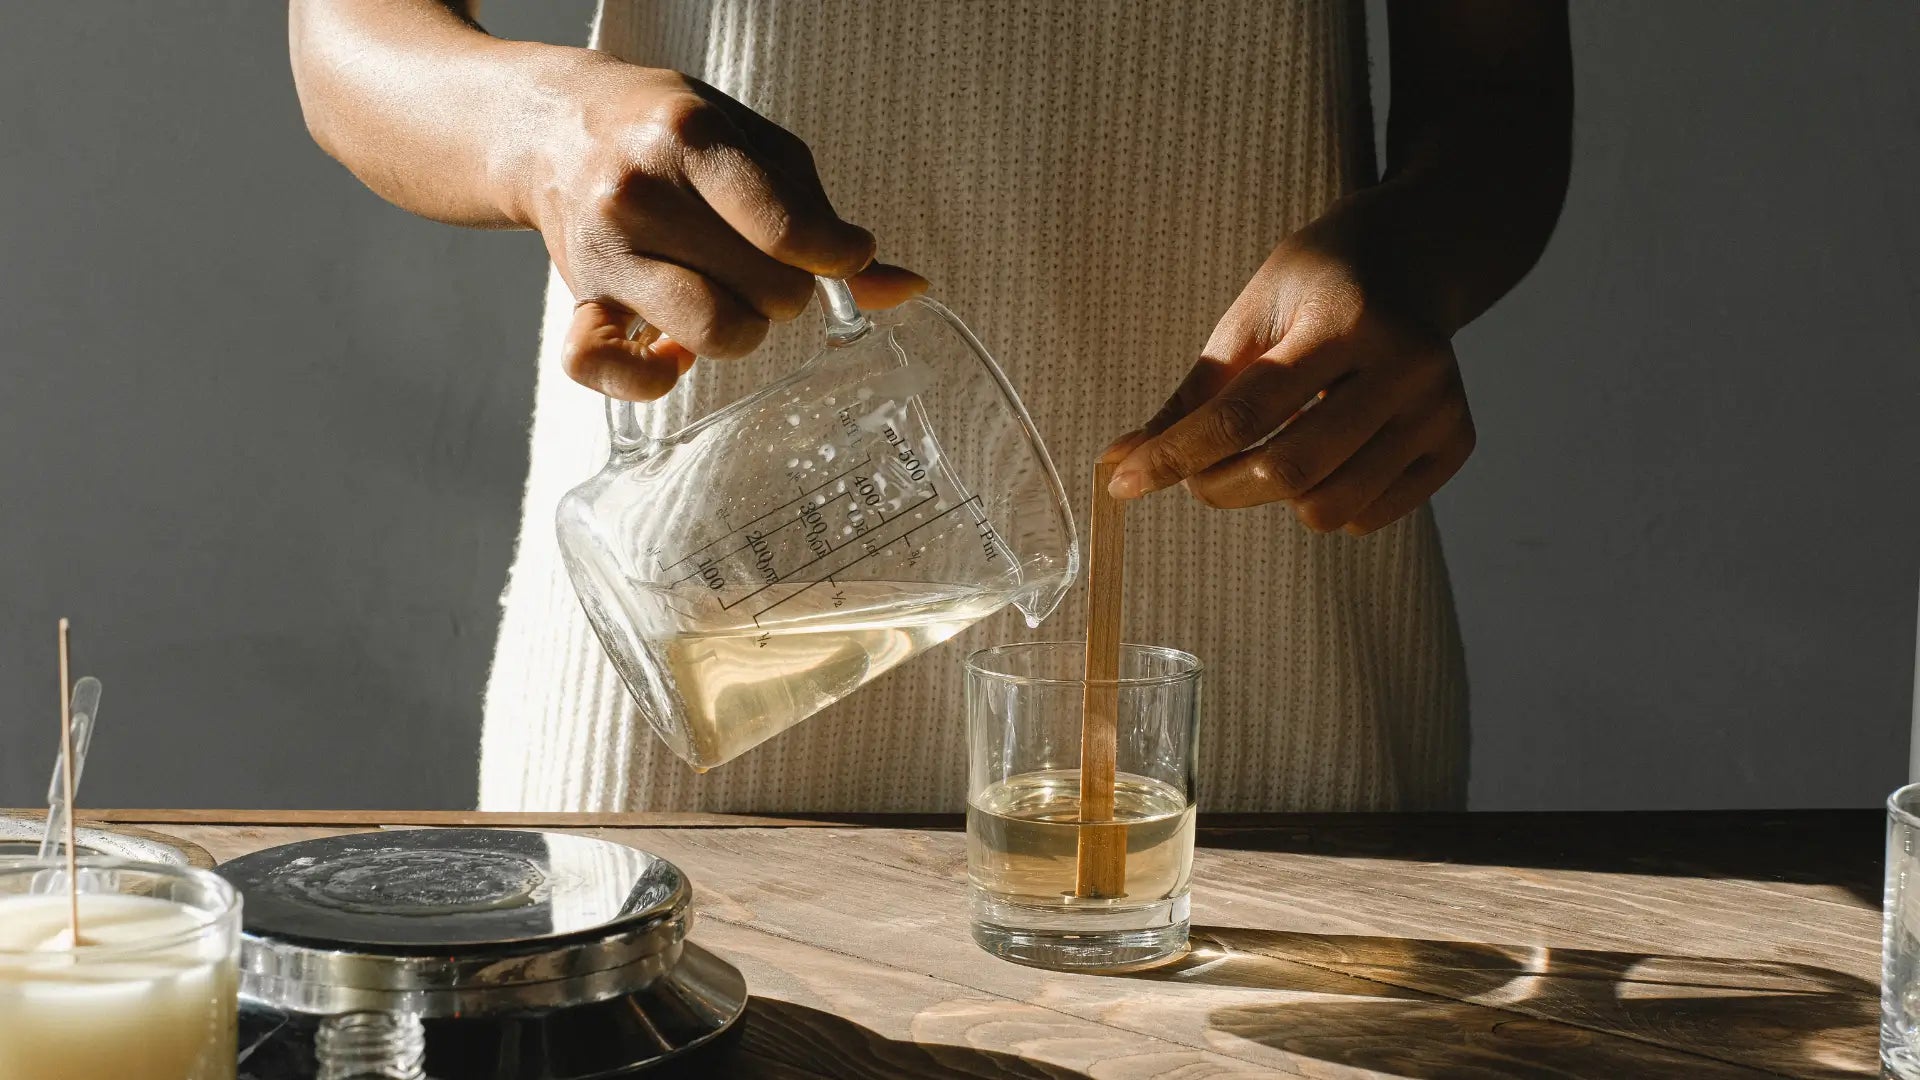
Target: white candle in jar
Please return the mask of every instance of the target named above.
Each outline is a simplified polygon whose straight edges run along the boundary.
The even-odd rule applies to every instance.
[[[80,895],[81,947],[69,944],[69,896],[61,894],[0,896],[0,1076],[8,1080],[232,1080],[236,1072],[237,972],[228,934],[207,932],[209,913],[175,902],[136,895],[101,893]]]

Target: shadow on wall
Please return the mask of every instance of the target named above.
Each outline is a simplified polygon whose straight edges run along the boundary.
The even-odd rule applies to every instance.
[[[1747,960],[1195,926],[1193,954],[1174,966],[1134,977],[1151,981],[1315,995],[1312,999],[1261,1000],[1261,994],[1209,1014],[1210,1029],[1293,1054],[1415,1080],[1575,1077],[1751,1077],[1757,1073],[1826,1078],[1873,1076],[1875,1047],[1859,1036],[1877,1022],[1878,987],[1865,979],[1810,965]]]

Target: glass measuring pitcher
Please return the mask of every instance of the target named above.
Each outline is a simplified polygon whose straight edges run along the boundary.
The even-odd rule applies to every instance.
[[[1078,570],[1077,543],[1064,489],[1032,421],[997,364],[952,312],[925,297],[871,316],[860,313],[845,283],[822,278],[817,289],[826,324],[826,345],[796,371],[664,438],[648,438],[633,404],[608,400],[611,456],[601,471],[562,499],[557,524],[564,561],[589,620],[644,716],[674,753],[702,771],[731,759],[1010,603],[1036,625],[1056,607]]]

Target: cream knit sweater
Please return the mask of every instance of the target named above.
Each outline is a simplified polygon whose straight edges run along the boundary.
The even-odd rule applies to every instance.
[[[1153,413],[1274,243],[1373,172],[1360,3],[1279,0],[887,2],[775,0],[604,0],[595,46],[639,63],[674,68],[714,84],[807,140],[838,211],[879,235],[882,258],[917,269],[980,336],[1019,388],[1076,499],[1087,490],[1096,451]],[[1367,539],[1308,534],[1283,505],[1222,513],[1171,490],[1129,510],[1127,639],[1188,649],[1206,663],[1200,802],[1209,810],[1400,809],[1459,806],[1464,798],[1466,680],[1435,526],[1425,511]],[[1036,635],[1011,612],[992,618],[735,761],[699,776],[671,755],[640,719],[586,624],[558,558],[552,515],[562,493],[597,469],[606,454],[600,398],[568,381],[551,355],[565,327],[571,299],[556,277],[549,290],[521,538],[508,586],[485,713],[480,799],[483,809],[955,811],[965,805],[961,659],[974,647],[1022,638],[1079,636],[1079,590]],[[818,318],[809,314],[744,362],[699,365],[687,384],[648,411],[668,431],[791,368],[818,341]]]

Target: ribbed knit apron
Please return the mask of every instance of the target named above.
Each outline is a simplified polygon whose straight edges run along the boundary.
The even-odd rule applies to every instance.
[[[637,64],[678,69],[719,87],[807,141],[838,212],[877,234],[882,259],[914,268],[985,342],[1021,392],[1076,504],[1084,501],[1096,452],[1152,415],[1197,356],[1213,326],[1278,240],[1374,174],[1361,3],[1289,0],[890,2],[783,0],[604,0],[593,45]],[[1203,810],[1443,809],[1465,801],[1466,676],[1436,528],[1425,510],[1367,538],[1309,534],[1283,505],[1222,512],[1170,489],[1128,509],[1126,639],[1190,650],[1205,663],[1199,790]],[[480,806],[493,810],[956,811],[965,805],[963,657],[975,647],[1014,640],[1079,637],[1084,620],[1081,589],[1036,633],[1011,611],[993,617],[730,763],[698,776],[665,749],[638,715],[584,619],[558,557],[553,514],[560,495],[598,469],[607,454],[601,398],[567,380],[556,359],[573,300],[557,277],[550,280],[523,520],[485,705]],[[659,432],[671,431],[790,370],[819,344],[819,316],[809,312],[744,361],[700,364],[671,397],[644,409]]]

